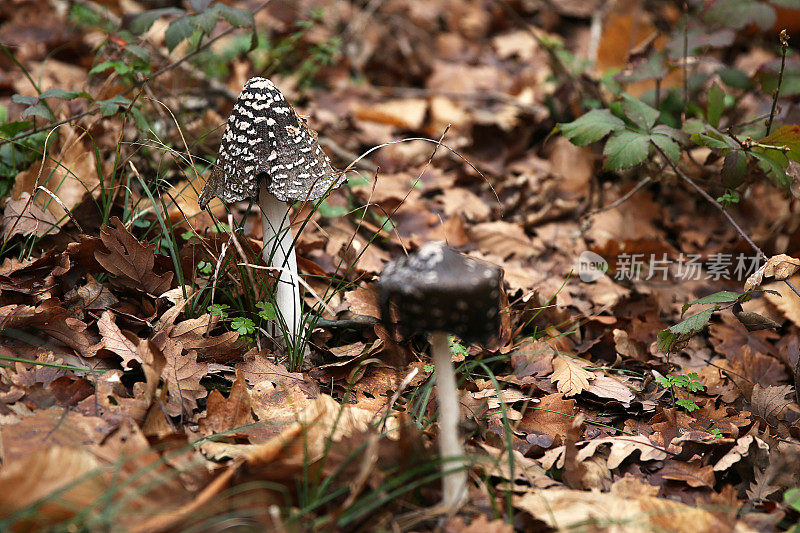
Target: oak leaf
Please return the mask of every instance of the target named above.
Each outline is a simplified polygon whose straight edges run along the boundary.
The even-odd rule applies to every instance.
[[[159,296],[170,289],[173,277],[171,271],[159,275],[154,272],[155,260],[155,245],[149,245],[139,242],[127,229],[118,217],[112,217],[109,225],[104,225],[101,229],[101,240],[110,253],[104,254],[97,250],[94,254],[95,258],[107,272],[115,276],[117,281],[123,286],[144,292],[154,296]]]
[[[166,406],[167,415],[177,416],[183,413],[190,414],[197,406],[197,400],[206,396],[209,391],[199,382],[208,372],[208,364],[197,362],[197,352],[192,350],[183,355],[183,345],[179,342],[169,340],[161,350],[167,362],[162,372],[162,379],[167,383],[168,398]]]
[[[131,362],[143,363],[137,351],[138,342],[134,342],[124,335],[120,328],[116,324],[114,320],[114,316],[111,311],[104,311],[97,323],[98,329],[102,337],[103,347],[108,350],[114,353],[122,358],[123,368],[132,368]]]
[[[556,384],[559,392],[563,393],[567,397],[575,395],[589,388],[589,380],[594,379],[594,375],[590,372],[583,369],[583,364],[580,360],[563,355],[559,355],[553,359],[553,372],[550,378],[551,382]]]
[[[58,232],[58,221],[52,213],[44,210],[32,200],[29,193],[23,192],[17,200],[9,200],[6,204],[3,214],[3,231],[2,235],[4,242],[16,235],[28,236],[33,235],[40,237]]]

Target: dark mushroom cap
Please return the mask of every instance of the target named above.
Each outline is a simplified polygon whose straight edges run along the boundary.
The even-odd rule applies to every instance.
[[[273,83],[266,78],[254,77],[246,83],[229,117],[219,150],[218,160],[198,200],[202,209],[215,196],[228,203],[259,196],[259,179],[267,179],[269,192],[282,201],[302,201],[318,199],[344,182],[344,175],[334,169],[316,139]]]
[[[378,283],[378,294],[382,320],[390,330],[396,329],[392,319],[392,308],[397,319],[396,328],[403,336],[418,332],[446,332],[455,334],[466,342],[485,342],[498,333],[500,325],[500,294],[502,279],[502,270],[497,266],[464,256],[440,242],[433,242],[423,246],[415,253],[390,263],[385,268]]]

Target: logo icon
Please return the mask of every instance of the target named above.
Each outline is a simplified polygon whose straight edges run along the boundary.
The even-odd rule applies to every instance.
[[[588,283],[597,281],[605,275],[608,270],[608,262],[600,255],[590,251],[583,251],[578,258],[577,272],[581,281]]]

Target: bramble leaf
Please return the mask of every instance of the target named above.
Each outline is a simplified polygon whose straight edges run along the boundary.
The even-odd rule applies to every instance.
[[[592,110],[571,122],[558,124],[556,128],[575,145],[584,146],[601,139],[613,131],[621,129],[625,126],[624,121],[614,115],[607,109]]]

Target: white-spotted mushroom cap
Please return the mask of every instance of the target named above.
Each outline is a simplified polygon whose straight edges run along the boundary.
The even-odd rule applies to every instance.
[[[254,77],[245,84],[228,120],[219,150],[217,162],[197,201],[203,209],[215,195],[227,203],[259,197],[259,179],[267,179],[269,192],[282,202],[317,200],[344,182],[344,175],[334,169],[316,139],[273,83],[266,78]]]
[[[378,295],[382,320],[390,330],[397,329],[403,337],[419,332],[446,332],[455,334],[467,342],[485,342],[498,333],[500,325],[500,293],[502,281],[502,270],[498,267],[482,261],[464,256],[441,242],[433,242],[424,245],[415,253],[390,263],[385,268],[378,283]]]

